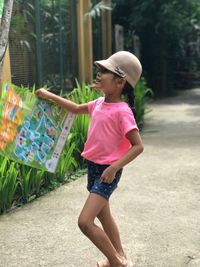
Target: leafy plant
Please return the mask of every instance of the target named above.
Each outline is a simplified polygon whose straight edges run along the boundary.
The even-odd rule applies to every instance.
[[[46,191],[53,190],[57,187],[58,187],[59,183],[55,174],[53,173],[45,172],[44,175],[44,188]]]
[[[149,86],[154,89],[155,94],[160,95],[169,95],[181,79],[177,80],[178,77],[177,72],[185,71],[185,68],[189,67],[189,72],[191,69],[191,63],[196,62],[199,57],[197,54],[191,58],[191,54],[195,53],[194,49],[190,52],[189,45],[190,42],[196,43],[196,47],[198,48],[200,8],[200,0],[165,1],[145,0],[141,1],[135,0],[129,0],[125,1],[119,0],[115,0],[116,5],[112,12],[113,24],[121,24],[124,28],[125,49],[132,51],[134,50],[132,38],[133,34],[139,36],[141,44],[141,59],[146,78]],[[194,20],[199,22],[195,30],[194,26],[191,23]],[[131,44],[126,40],[131,40]]]
[[[0,213],[1,213],[5,210],[10,208],[12,205],[13,201],[17,186],[17,181],[18,171],[16,167],[17,163],[14,162],[10,163],[9,159],[5,157],[4,159],[3,157],[2,163],[0,169]],[[2,160],[2,155],[1,158]]]
[[[33,27],[31,26],[34,20],[34,5],[29,2],[31,1],[20,0],[16,0],[14,4],[15,6],[15,14],[13,17],[12,15],[11,24],[10,43],[14,45],[19,49],[31,51],[33,51],[34,46],[33,45],[33,40],[37,39],[36,38],[36,36],[33,31]]]
[[[25,165],[21,165],[20,172],[19,185],[21,193],[21,196],[23,203],[27,203],[29,201],[31,194],[31,189],[33,182],[32,175],[31,177],[32,170],[33,169]]]
[[[74,150],[74,156],[80,168],[84,166],[85,161],[80,155],[83,149],[84,144],[86,140],[89,124],[89,115],[78,115],[76,117],[72,127],[71,132],[73,135],[72,139],[76,144],[76,146]],[[77,86],[70,94],[68,94],[69,99],[76,103],[86,103],[95,99],[99,97],[101,94],[84,83],[83,83],[81,87],[77,80],[76,80]]]
[[[57,179],[59,182],[63,182],[66,180],[66,176],[67,172],[74,170],[78,167],[78,164],[73,156],[73,153],[76,146],[76,143],[74,142],[71,143],[69,140],[71,139],[69,138],[68,137],[68,141],[65,146],[61,156],[59,162],[56,173]]]
[[[73,65],[74,56],[71,55],[72,47],[70,33],[71,35],[71,20],[70,22],[71,15],[70,13],[72,1],[67,0],[65,1],[57,1],[53,0],[51,1],[41,1],[40,3],[41,23],[41,39],[43,55],[42,54],[43,70],[43,80],[49,87],[53,87],[53,91],[59,92],[59,88],[63,88],[65,90],[73,88],[74,79],[70,76],[74,73]]]
[[[36,196],[37,198],[40,194],[40,191],[43,183],[44,171],[42,170],[36,169],[32,169],[32,174],[34,178],[33,179],[33,192]]]
[[[152,89],[148,88],[146,84],[146,82],[144,78],[141,78],[135,88],[135,98],[136,102],[135,106],[136,110],[136,118],[137,124],[139,128],[142,128],[144,121],[144,117],[146,111],[147,113],[147,104],[149,100],[153,97],[153,93]]]
[[[112,5],[109,3],[104,2],[106,1],[100,1],[99,3],[93,4],[95,5],[90,4],[90,8],[89,8],[88,12],[86,12],[84,17],[86,20],[88,16],[89,17],[95,18],[96,16],[100,16],[102,12],[107,11],[105,10],[112,11]]]

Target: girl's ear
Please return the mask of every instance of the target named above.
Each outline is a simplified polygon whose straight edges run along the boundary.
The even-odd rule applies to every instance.
[[[126,80],[120,77],[118,77],[117,80],[117,86],[122,87],[123,88],[126,82]]]
[[[118,76],[114,76],[114,79],[117,87],[122,89],[122,91],[125,85],[126,81],[125,79]]]

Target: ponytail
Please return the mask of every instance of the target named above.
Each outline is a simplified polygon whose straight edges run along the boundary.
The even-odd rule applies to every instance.
[[[132,111],[135,118],[136,118],[135,102],[135,98],[134,89],[127,81],[122,91],[122,95],[124,95],[128,104]]]

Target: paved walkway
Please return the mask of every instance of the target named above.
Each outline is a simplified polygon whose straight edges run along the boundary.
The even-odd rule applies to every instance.
[[[119,188],[111,199],[111,203],[114,215],[118,221],[125,249],[128,255],[132,260],[135,267],[200,267],[200,261],[200,89],[181,92],[180,96],[159,101],[151,105],[152,112],[147,115],[144,130],[142,134],[145,147],[143,154],[136,160],[126,167]],[[10,213],[0,217],[0,267],[35,267],[39,266],[58,267],[94,267],[97,260],[103,257],[97,250],[80,232],[77,226],[77,219],[87,194],[85,189],[86,177],[82,177],[78,180],[66,185],[31,203]]]

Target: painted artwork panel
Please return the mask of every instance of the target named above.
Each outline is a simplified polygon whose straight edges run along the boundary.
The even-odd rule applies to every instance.
[[[74,114],[68,112],[63,108],[50,101],[40,99],[26,89],[21,88],[7,83],[3,85],[2,91],[2,95],[0,103],[0,153],[14,160],[24,164],[51,172],[55,172],[59,159],[61,153],[65,144],[67,137],[74,119]]]

